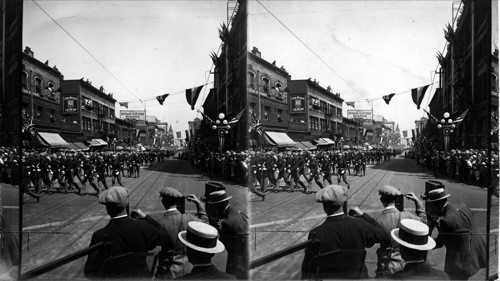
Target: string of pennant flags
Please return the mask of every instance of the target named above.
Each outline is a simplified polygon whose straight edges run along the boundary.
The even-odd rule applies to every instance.
[[[380,98],[368,99],[361,101],[362,100],[354,101],[350,101],[346,102],[346,105],[355,108],[356,101],[357,102],[365,102],[365,101],[369,102],[382,99],[383,100],[384,100],[387,105],[389,105],[393,97],[397,95],[405,94],[409,92],[411,92],[413,101],[416,105],[418,110],[419,108],[420,110],[420,106],[426,92],[430,85],[437,83],[438,82],[436,82],[427,85],[402,92],[398,93],[393,93],[386,95],[384,95]]]
[[[191,106],[191,110],[194,110],[194,106],[196,103],[199,97],[201,91],[203,87],[213,83],[214,82],[212,82],[201,85],[181,91],[173,93],[168,93],[157,96],[154,98],[140,100],[140,102],[150,101],[153,100],[157,100],[161,106],[163,104],[168,96],[170,96],[185,93],[187,103]],[[119,102],[119,105],[128,109],[128,105],[132,102]]]

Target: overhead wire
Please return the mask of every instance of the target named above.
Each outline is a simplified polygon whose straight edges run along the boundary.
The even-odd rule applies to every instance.
[[[355,92],[360,96],[364,96],[361,94],[348,82],[336,71],[320,56],[308,45],[297,35],[286,25],[271,11],[258,0],[255,0],[270,14],[286,29],[302,44],[313,54],[328,68],[338,77],[348,86]]]
[[[46,14],[54,23],[58,26],[72,39],[91,57],[109,74],[122,86],[132,95],[138,99],[140,100],[140,98],[136,95],[122,82],[102,63],[81,43],[68,31],[60,24],[44,9],[34,0],[31,1]]]

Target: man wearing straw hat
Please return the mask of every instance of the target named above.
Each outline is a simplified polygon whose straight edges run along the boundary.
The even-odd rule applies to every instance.
[[[400,227],[392,230],[391,235],[394,241],[396,241],[399,245],[401,255],[406,263],[403,270],[395,273],[389,278],[401,280],[405,279],[418,280],[450,280],[449,276],[445,272],[432,268],[427,261],[427,255],[428,251],[434,248],[436,243],[429,235],[429,229],[427,225],[419,221],[412,219],[403,219],[400,223]]]
[[[220,234],[220,238],[226,247],[228,254],[226,268],[226,272],[237,277],[239,279],[248,279],[248,266],[249,262],[248,241],[249,237],[248,228],[248,223],[246,215],[235,208],[228,202],[233,196],[227,196],[225,190],[219,190],[210,193],[207,199],[206,203],[214,208],[216,217],[218,222],[214,225],[218,230]]]
[[[202,222],[192,221],[188,223],[186,230],[179,233],[178,236],[179,240],[186,246],[188,260],[193,266],[192,272],[179,278],[181,280],[202,280],[206,279],[221,280],[232,280],[236,279],[234,276],[220,271],[212,264],[212,257],[216,254],[220,253],[225,250],[224,244],[219,241],[217,229],[209,225]]]
[[[376,220],[389,235],[393,229],[397,228],[402,219],[414,219],[426,223],[427,219],[423,203],[417,198],[413,192],[405,195],[402,194],[399,189],[389,185],[386,185],[379,189],[380,201],[384,207],[381,215]],[[400,254],[398,244],[393,239],[389,244],[381,243],[380,247],[377,251],[377,268],[375,272],[377,278],[387,276],[402,269],[404,265],[404,262]],[[415,203],[415,213],[407,211],[401,211],[396,208],[396,202],[403,196]]]
[[[446,193],[444,188],[438,188],[431,190],[423,196],[423,199],[433,204],[437,213],[440,218],[437,223],[437,227],[439,234],[436,240],[436,249],[446,245],[446,256],[444,270],[453,279],[466,280],[478,272],[480,268],[486,268],[486,249],[485,242],[479,234],[472,211],[463,202],[451,204],[447,199],[450,195]]]

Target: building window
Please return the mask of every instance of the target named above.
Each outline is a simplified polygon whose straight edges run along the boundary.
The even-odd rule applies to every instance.
[[[283,95],[282,86],[280,82],[276,82],[274,88],[276,92],[276,98],[280,100],[283,100]]]
[[[268,78],[264,77],[263,79],[262,77],[263,85],[263,92],[269,94],[270,88],[270,80]]]
[[[115,117],[115,113],[114,109],[111,109],[110,107],[110,118],[114,118]]]
[[[22,73],[22,88],[25,89],[29,90],[28,73],[24,71]]]
[[[41,106],[37,106],[36,111],[36,119],[37,121],[41,121],[42,119],[43,112],[43,108]]]
[[[53,125],[55,123],[55,119],[56,113],[54,109],[50,109],[50,121]]]
[[[42,93],[43,83],[42,79],[38,77],[35,77],[35,87],[34,92],[40,94]]]
[[[278,123],[282,123],[283,119],[282,114],[283,114],[283,110],[281,109],[277,109],[277,119]]]
[[[252,72],[248,71],[247,74],[247,79],[249,80],[247,80],[249,88],[254,89],[255,89],[255,74]]]
[[[264,120],[270,120],[270,107],[266,106],[264,108]]]
[[[342,117],[342,108],[340,107],[338,108],[337,109],[337,115],[338,117]]]

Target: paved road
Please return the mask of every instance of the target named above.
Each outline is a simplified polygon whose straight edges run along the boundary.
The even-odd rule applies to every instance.
[[[93,232],[105,226],[109,219],[103,205],[98,204],[96,196],[79,196],[73,193],[67,194],[56,193],[49,195],[44,195],[38,204],[32,199],[27,198],[23,207],[23,243],[22,272],[82,249],[88,246]],[[130,203],[130,209],[140,208],[147,213],[159,218],[164,211],[158,195],[159,189],[164,186],[171,186],[177,188],[184,194],[194,193],[199,197],[204,195],[205,183],[209,180],[193,168],[189,162],[184,160],[171,159],[142,170],[140,178],[123,178],[122,183],[131,190]],[[54,270],[39,277],[41,279],[60,279],[79,278],[83,277],[83,268],[86,258],[82,258],[73,262]],[[227,193],[232,196],[231,202],[238,209],[246,213],[247,192],[245,188],[229,183],[220,182],[226,185]],[[226,254],[225,252],[214,261],[219,269],[225,270]],[[186,212],[195,212],[195,206],[191,203],[186,203]],[[92,188],[88,185],[87,192],[92,193]]]
[[[292,193],[282,192],[269,194],[263,203],[259,198],[251,196],[251,210],[252,224],[250,229],[251,233],[251,245],[252,261],[301,242],[306,241],[309,230],[323,222],[326,216],[320,204],[315,202],[315,194],[306,195],[299,191]],[[425,192],[425,181],[435,178],[418,166],[414,159],[396,158],[388,162],[383,162],[377,166],[369,165],[365,177],[347,177],[350,185],[348,206],[358,206],[373,217],[377,216],[383,208],[380,202],[377,190],[383,185],[388,184],[398,187],[405,193],[413,191],[417,196]],[[447,191],[451,194],[450,201],[464,201],[473,211],[477,222],[480,227],[480,233],[486,233],[486,222],[487,190],[442,178],[438,179],[445,185]],[[251,275],[256,279],[300,279],[300,269],[304,251],[300,251],[253,270]],[[439,269],[443,269],[445,249],[433,250],[429,255],[429,261]],[[373,277],[376,266],[376,256],[375,251],[379,245],[375,246],[368,250],[366,261],[370,276]],[[498,234],[498,200],[494,200],[495,207],[492,215],[494,227],[493,234]],[[405,201],[405,210],[415,210],[412,201]],[[482,269],[474,278],[484,279],[485,273]],[[313,190],[320,189],[313,183]],[[433,236],[438,235],[435,230]],[[498,253],[493,254],[497,257]]]

